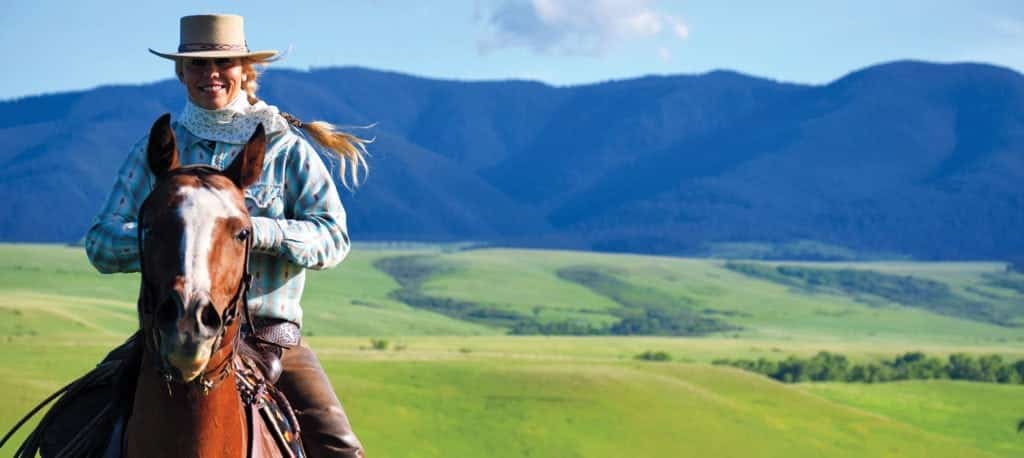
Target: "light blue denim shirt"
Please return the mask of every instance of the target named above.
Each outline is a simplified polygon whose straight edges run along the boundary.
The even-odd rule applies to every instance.
[[[350,249],[345,212],[328,170],[313,147],[295,129],[271,134],[268,138],[263,171],[258,182],[245,190],[245,200],[253,222],[253,251],[249,262],[254,284],[248,294],[250,309],[255,316],[284,319],[302,325],[302,311],[300,302],[304,287],[306,269],[325,269],[335,266],[345,258]],[[146,163],[147,135],[136,144],[120,169],[109,197],[86,235],[86,251],[91,262],[101,273],[138,272],[137,215],[139,207],[153,187],[154,178]],[[181,165],[204,164],[224,169],[244,145],[205,140],[194,135],[175,122],[174,127]]]

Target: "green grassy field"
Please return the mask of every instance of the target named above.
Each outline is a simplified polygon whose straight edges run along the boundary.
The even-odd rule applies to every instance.
[[[947,381],[879,384],[782,384],[754,374],[708,364],[716,358],[809,356],[822,350],[847,354],[853,359],[871,359],[914,350],[940,357],[955,352],[1003,354],[1008,359],[1024,359],[1024,329],[941,315],[895,303],[825,291],[811,292],[743,275],[724,268],[722,261],[523,250],[481,250],[449,252],[427,246],[396,250],[356,250],[340,268],[310,274],[305,301],[305,332],[326,367],[371,457],[423,457],[780,456],[1008,457],[1024,455],[1024,436],[1015,432],[1016,420],[1024,416],[1024,387]],[[88,369],[135,328],[134,301],[138,288],[136,275],[96,275],[79,248],[0,244],[0,429],[5,429],[46,394]],[[550,321],[579,316],[597,322],[615,321],[621,304],[586,287],[560,278],[556,272],[572,265],[606,269],[627,282],[679,299],[680,305],[708,311],[743,329],[698,337],[618,336],[507,336],[507,329],[484,322],[469,322],[404,304],[389,296],[400,284],[372,266],[379,259],[412,254],[432,256],[452,267],[422,283],[424,294],[472,302]],[[901,263],[809,264],[819,268],[857,268],[937,280],[963,296],[1017,310],[1020,293],[990,284],[986,277],[1003,273],[996,263]],[[674,361],[666,363],[641,363],[633,357],[646,350],[666,351]],[[389,350],[370,350],[369,336],[388,339]]]

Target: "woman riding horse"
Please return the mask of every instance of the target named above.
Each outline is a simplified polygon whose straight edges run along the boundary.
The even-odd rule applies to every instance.
[[[302,133],[311,135],[318,143],[338,155],[342,180],[347,168],[352,179],[357,182],[359,168],[365,168],[363,141],[322,122],[304,123],[257,98],[257,64],[266,64],[279,55],[277,51],[252,51],[247,48],[241,15],[199,15],[180,18],[180,45],[176,53],[150,52],[174,61],[176,74],[187,94],[185,107],[172,125],[181,165],[199,164],[222,168],[230,164],[261,123],[266,129],[267,138],[264,164],[258,182],[245,189],[245,202],[252,219],[251,287],[247,297],[257,337],[278,353],[283,371],[277,384],[295,408],[309,457],[331,456],[362,457],[362,448],[318,359],[299,337],[303,315],[300,303],[305,280],[305,269],[327,269],[344,260],[350,248],[344,208],[326,167]],[[136,144],[121,167],[109,197],[86,235],[86,250],[93,265],[102,273],[139,272],[138,209],[152,188],[155,177],[146,162],[147,136]]]

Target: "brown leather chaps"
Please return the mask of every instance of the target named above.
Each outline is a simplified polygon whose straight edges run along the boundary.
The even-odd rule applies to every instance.
[[[301,428],[301,435],[307,455],[312,458],[341,457],[350,458],[364,458],[364,453],[361,444],[353,432],[349,421],[318,359],[304,342],[297,346],[284,350],[281,359],[283,370],[282,375],[275,385],[283,392],[294,409]]]

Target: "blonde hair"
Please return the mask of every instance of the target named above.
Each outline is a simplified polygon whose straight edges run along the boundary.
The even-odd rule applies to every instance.
[[[366,158],[369,154],[365,145],[371,143],[373,139],[364,139],[340,130],[330,123],[319,120],[308,122],[301,121],[293,115],[282,112],[281,114],[290,124],[307,132],[317,143],[338,156],[339,174],[342,184],[349,189],[349,177],[354,187],[360,184],[360,176],[365,177],[369,169]],[[242,64],[243,78],[242,89],[246,92],[248,100],[252,105],[259,101],[256,92],[259,86],[258,81],[259,72],[255,62],[243,60]],[[183,79],[182,59],[175,59],[175,71],[179,79]]]

